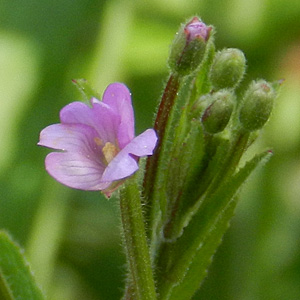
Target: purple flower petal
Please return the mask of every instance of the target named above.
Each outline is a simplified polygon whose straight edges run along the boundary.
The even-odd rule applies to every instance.
[[[91,125],[91,121],[93,118],[92,113],[92,109],[88,106],[85,104],[81,102],[72,102],[61,109],[60,114],[60,119],[61,123],[69,124],[76,123],[82,124]]]
[[[107,105],[99,101],[92,101],[92,107],[87,106],[87,105],[80,102],[75,102],[71,103],[63,108],[60,113],[60,117],[61,123],[66,124],[83,124],[88,125],[94,128],[105,144],[107,142],[115,143],[117,139],[117,132],[119,127],[120,121],[120,117]]]
[[[151,129],[149,129],[144,132],[135,138],[123,149],[122,149],[110,163],[105,170],[103,174],[102,180],[107,181],[113,181],[122,179],[131,175],[138,170],[138,165],[136,159],[131,156],[134,155],[139,157],[153,154],[153,151],[156,145],[157,137],[155,131]]]
[[[148,129],[141,134],[134,138],[123,150],[125,150],[129,153],[139,157],[143,156],[152,155],[157,141],[157,136],[154,130],[152,129]]]
[[[210,32],[212,28],[212,27],[205,26],[207,25],[201,21],[200,20],[198,17],[194,17],[185,27],[185,32],[187,33],[189,42],[190,41],[196,39],[196,38],[200,38],[206,41],[208,40]]]
[[[59,150],[77,152],[86,153],[90,154],[96,152],[98,156],[101,149],[100,145],[96,143],[98,136],[98,134],[95,129],[87,125],[81,124],[55,124],[49,126],[42,130],[40,134],[40,140],[38,144],[39,145]]]
[[[129,155],[127,151],[121,150],[116,156],[109,164],[106,168],[104,172],[102,177],[102,181],[116,181],[127,177],[131,175],[137,171],[138,169],[138,165],[136,159]]]
[[[134,137],[134,116],[131,99],[130,92],[124,84],[119,83],[115,83],[109,85],[105,91],[103,97],[103,103],[107,104],[116,114],[120,116],[121,120],[120,119],[120,124],[118,132],[118,140],[120,149],[124,148]]]
[[[45,161],[46,169],[51,176],[61,183],[72,188],[86,190],[102,190],[107,188],[112,182],[104,182],[101,180],[104,169],[102,166],[95,161],[85,156],[78,153],[58,152],[55,152],[48,154]]]

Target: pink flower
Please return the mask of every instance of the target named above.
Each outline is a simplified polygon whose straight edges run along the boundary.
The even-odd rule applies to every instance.
[[[45,161],[46,169],[51,176],[61,183],[72,188],[87,190],[102,190],[108,197],[124,179],[138,170],[138,157],[152,155],[157,141],[157,137],[154,129],[148,129],[138,136],[134,138],[134,116],[130,93],[126,86],[120,83],[114,83],[108,86],[103,96],[103,102],[92,97],[90,107],[81,102],[73,102],[63,108],[60,112],[60,119],[61,123],[48,126],[40,133],[39,145],[62,151],[49,153]]]

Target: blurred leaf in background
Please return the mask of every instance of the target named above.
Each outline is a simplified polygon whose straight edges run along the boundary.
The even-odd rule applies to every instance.
[[[40,130],[50,124],[58,122],[59,109],[67,103],[82,99],[70,81],[75,78],[86,78],[101,95],[108,83],[116,81],[124,81],[131,90],[135,109],[137,134],[151,125],[153,115],[167,72],[166,62],[170,43],[179,24],[196,13],[207,23],[217,28],[216,43],[218,48],[229,47],[241,48],[248,60],[248,71],[245,84],[252,78],[265,78],[269,81],[286,78],[271,121],[268,125],[258,147],[273,147],[275,155],[269,164],[248,182],[230,230],[224,239],[202,288],[194,299],[298,299],[300,292],[300,184],[300,88],[300,2],[296,0],[199,0],[195,1],[173,0],[134,1],[64,0],[47,1],[43,0],[15,0],[0,2],[0,108],[0,228],[5,229],[25,248],[38,280],[51,299],[119,299],[122,293],[124,265],[124,257],[120,246],[118,209],[114,199],[106,200],[99,193],[73,191],[56,183],[44,170],[44,158],[49,150],[36,147]]]

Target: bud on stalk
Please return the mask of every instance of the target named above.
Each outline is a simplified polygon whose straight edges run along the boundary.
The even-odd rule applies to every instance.
[[[201,119],[202,124],[206,132],[211,134],[215,134],[224,130],[227,125],[229,121],[234,107],[233,102],[234,96],[231,92],[226,90],[222,90],[212,95],[213,102],[207,107],[202,116]]]
[[[245,93],[244,97],[242,101],[241,108],[239,114],[239,120],[243,128],[249,132],[257,130],[263,127],[268,120],[272,111],[274,101],[277,95],[275,90],[270,83],[263,80],[253,81],[248,89]]]
[[[198,17],[194,17],[190,22],[185,25],[179,30],[171,48],[169,60],[169,65],[172,71],[179,74],[183,76],[187,75],[191,73],[199,66],[202,61],[204,57],[207,42],[210,36],[211,26],[206,26]]]
[[[216,54],[215,59],[210,72],[210,79],[215,90],[226,88],[233,88],[237,86],[240,82],[245,72],[246,66],[246,60],[244,55],[241,50],[232,48],[228,48],[221,51]]]

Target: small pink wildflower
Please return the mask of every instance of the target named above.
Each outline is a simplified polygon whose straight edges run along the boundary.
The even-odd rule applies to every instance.
[[[138,157],[152,155],[157,141],[157,137],[154,129],[149,129],[134,138],[134,116],[130,93],[126,86],[120,83],[114,83],[108,86],[103,96],[103,102],[92,97],[90,107],[81,102],[73,102],[63,108],[60,112],[60,124],[48,125],[40,134],[39,145],[51,148],[59,151],[48,154],[45,161],[46,169],[51,176],[61,183],[72,188],[86,190],[101,190],[108,197],[124,179],[138,170]]]

